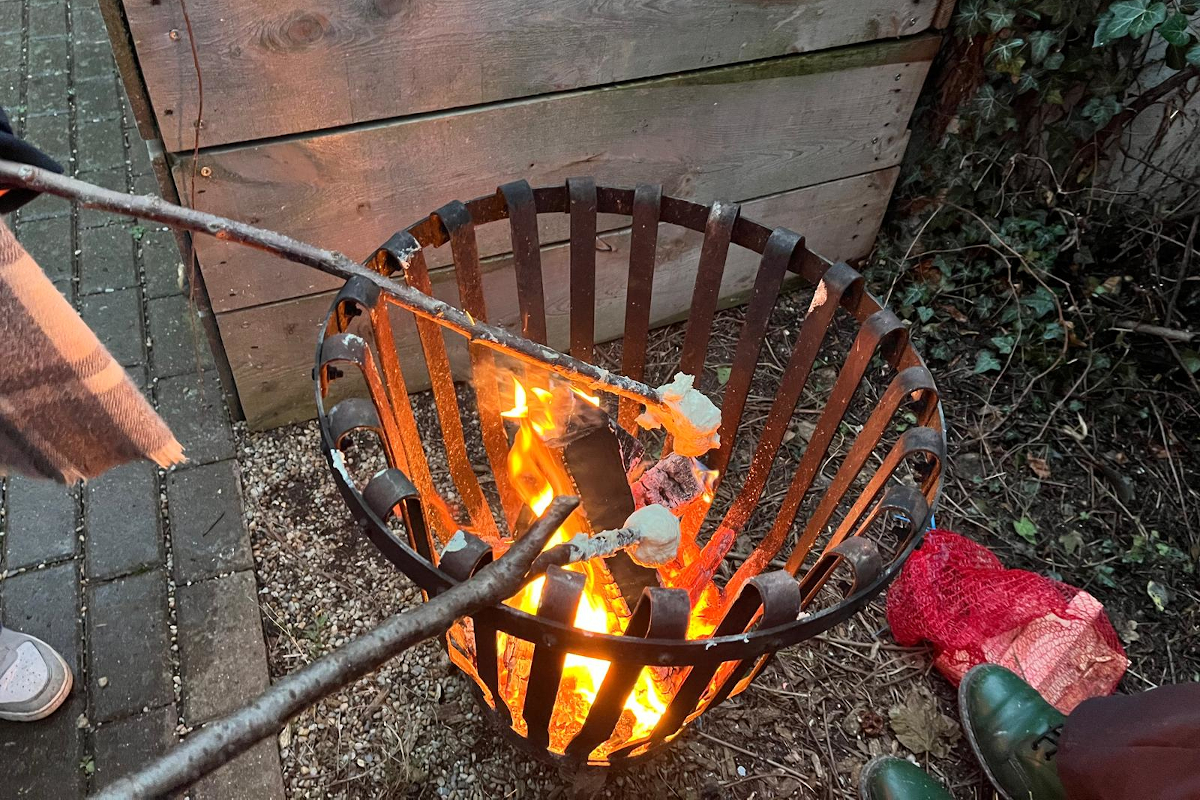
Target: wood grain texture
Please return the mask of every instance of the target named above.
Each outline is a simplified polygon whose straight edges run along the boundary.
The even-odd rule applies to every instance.
[[[585,173],[607,184],[662,183],[665,193],[686,198],[752,199],[897,165],[905,149],[907,121],[939,39],[923,37],[648,81],[611,89],[561,95],[318,136],[202,154],[197,203],[201,209],[264,226],[361,259],[398,229],[447,202],[494,192],[498,185],[522,176],[534,185],[554,184]],[[267,255],[210,238],[197,240],[196,247],[215,310],[224,312],[336,288],[333,280],[314,272],[300,271]],[[510,250],[508,230],[493,226],[479,231],[479,250],[484,257]],[[566,241],[569,223],[566,217],[541,221],[540,242]],[[181,195],[187,198],[191,156],[178,161],[175,172]],[[448,262],[448,252],[430,254],[431,268]],[[600,231],[626,222],[600,216]]]
[[[335,293],[323,293],[218,315],[218,323],[248,423],[257,430],[310,418],[313,414],[311,373],[316,334]],[[787,226],[806,234],[810,248],[832,259],[853,261],[868,255],[899,169],[895,167],[747,202],[742,215],[773,226]],[[651,309],[652,325],[657,327],[685,317],[690,304],[702,235],[672,226],[662,227]],[[628,268],[629,230],[624,229],[601,234],[597,251],[596,341],[606,341],[621,336],[624,327],[625,279]],[[569,343],[569,245],[546,245],[542,250],[549,344],[563,350]],[[515,331],[520,323],[512,259],[503,255],[483,263],[483,289],[488,298],[489,319]],[[393,320],[400,358],[410,391],[429,387],[411,315],[398,311]],[[722,280],[722,306],[743,301],[753,284],[759,256],[733,246]],[[435,296],[457,304],[457,286],[452,266],[431,272]],[[469,360],[465,345],[448,335],[448,351],[455,374],[462,378],[469,374]]]
[[[208,0],[189,4],[205,88],[202,146],[226,144],[636,79],[914,34],[928,29],[938,6],[936,0],[575,0],[244,0]],[[190,150],[197,95],[189,40],[178,2],[124,0],[125,12],[164,141],[171,151]]]

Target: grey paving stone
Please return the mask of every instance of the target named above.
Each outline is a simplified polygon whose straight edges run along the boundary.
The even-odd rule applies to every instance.
[[[182,685],[183,719],[190,725],[202,723],[235,710],[267,688],[269,680],[254,574],[252,570],[176,588],[176,604]]]
[[[24,129],[22,116],[19,112],[21,86],[23,78],[19,69],[8,68],[10,69],[0,69],[0,103],[10,114],[10,121],[14,124],[14,129],[23,133]],[[0,48],[11,47],[10,41],[0,38]],[[19,48],[19,39],[15,45]],[[9,49],[3,52],[11,52]]]
[[[72,41],[73,61],[72,66],[75,80],[79,81],[113,74],[116,69],[109,41],[105,38],[95,41]]]
[[[162,196],[156,176],[151,172],[140,174],[135,174],[133,178],[133,184],[132,193],[140,195]],[[131,146],[131,154],[140,150],[140,140],[135,140]]]
[[[81,294],[89,294],[114,289],[122,289],[136,286],[139,280],[135,252],[135,241],[129,228],[122,225],[113,225],[99,228],[84,229],[79,232],[79,290]]]
[[[204,580],[222,573],[253,567],[253,556],[250,541],[242,519],[242,503],[240,482],[235,461],[222,461],[170,473],[167,479],[167,494],[171,528],[174,576],[177,582]]]
[[[146,297],[152,298],[161,297],[181,293],[179,277],[180,273],[181,255],[174,236],[169,230],[154,228],[148,229],[139,243],[139,249],[144,275]]]
[[[207,370],[201,378],[189,375],[160,379],[157,385],[158,410],[184,448],[185,455],[194,466],[234,457],[234,449],[221,387],[215,370]]]
[[[67,562],[37,570],[32,570],[7,578],[0,586],[0,598],[3,602],[3,625],[42,639],[59,651],[74,670],[79,671],[81,648],[81,628],[79,619],[80,599],[80,586],[75,562]]]
[[[50,38],[34,39],[29,42],[28,51],[27,74],[35,77],[66,69],[68,63],[69,39],[64,35]]]
[[[107,579],[162,564],[165,558],[160,516],[160,501],[154,465],[143,460],[117,467],[88,483],[84,509],[86,525],[85,548],[85,570],[90,579]]]
[[[93,0],[87,2],[75,2],[70,4],[73,40],[80,42],[109,42],[108,35],[98,3]]]
[[[50,481],[13,477],[8,479],[7,494],[7,534],[5,538],[5,568],[11,570],[75,555],[79,538],[76,529],[76,502],[73,488]]]
[[[123,166],[108,169],[88,172],[82,170],[75,172],[78,178],[114,191],[123,192],[127,191],[127,179]],[[81,210],[81,227],[95,227],[83,224],[83,212],[91,210]],[[115,217],[114,219],[124,222],[130,218],[127,217]]]
[[[152,345],[151,352],[152,372],[157,377],[166,377],[196,372],[198,365],[206,369],[213,366],[212,354],[200,320],[194,311],[188,297],[184,295],[175,295],[170,297],[148,300],[147,305],[147,324]]]
[[[152,175],[153,168],[147,143],[137,133],[129,133],[129,140],[130,144],[129,151],[129,158],[131,170],[133,175]],[[128,124],[134,124],[131,109],[126,115]],[[158,193],[156,188],[154,194]]]
[[[141,321],[141,304],[138,291],[134,288],[86,296],[80,301],[80,312],[83,319],[118,362],[125,366],[144,363],[144,345]]]
[[[103,788],[115,780],[139,769],[168,750],[176,741],[177,710],[173,704],[128,718],[101,725],[93,735],[95,772],[92,778],[92,791]]]
[[[45,5],[32,5],[29,9],[28,34],[30,38],[63,37],[67,37],[66,9],[65,5],[57,4],[49,4]]]
[[[8,2],[0,2],[0,36],[4,36],[15,33],[19,36],[23,26],[22,3],[13,1]]]
[[[72,227],[70,217],[59,217],[41,220],[23,221],[17,228],[17,238],[52,281],[71,278],[73,258]]]
[[[60,114],[31,117],[27,120],[25,130],[25,139],[31,144],[37,147],[65,166],[68,164],[71,151],[70,140],[70,122],[67,114]]]
[[[29,798],[39,800],[61,800],[84,797],[86,782],[84,767],[84,731],[77,728],[76,721],[85,710],[84,698],[75,688],[66,704],[50,717],[34,723],[0,723],[0,762],[4,770],[0,793],[4,798]]]
[[[77,124],[76,135],[78,170],[84,172],[113,168],[124,169],[126,158],[123,128],[119,119],[83,120]]]
[[[89,651],[88,694],[92,701],[90,718],[95,722],[104,722],[171,703],[173,695],[169,658],[170,646],[166,577],[163,571],[156,570],[88,587],[88,619]],[[105,688],[98,686],[101,677],[106,678]]]
[[[275,738],[271,737],[255,746],[228,764],[196,783],[188,792],[192,800],[246,800],[251,797],[257,800],[281,800],[285,796],[279,761],[279,754]]]
[[[75,82],[76,109],[78,122],[112,118],[119,120],[122,116],[123,95],[115,76],[109,76]]]
[[[34,116],[52,114],[67,115],[69,106],[70,77],[66,71],[60,70],[28,80],[26,103],[28,114]]]

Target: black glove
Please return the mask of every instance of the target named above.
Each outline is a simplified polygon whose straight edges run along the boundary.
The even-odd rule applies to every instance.
[[[39,150],[15,136],[6,113],[0,107],[0,158],[46,169],[60,174],[64,171],[61,165]],[[36,197],[38,193],[27,189],[10,189],[0,194],[0,214],[6,214],[14,211]]]

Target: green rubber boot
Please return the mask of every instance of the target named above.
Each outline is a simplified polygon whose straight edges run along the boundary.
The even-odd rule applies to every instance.
[[[859,788],[861,800],[953,800],[947,790],[920,768],[908,761],[890,756],[878,756],[870,761],[861,771]]]
[[[1057,772],[1056,758],[1058,742],[1065,716],[1044,700],[1037,691],[1010,670],[993,664],[981,664],[969,670],[959,686],[960,714],[965,735],[992,784],[1005,800],[1065,800],[1065,793]]]

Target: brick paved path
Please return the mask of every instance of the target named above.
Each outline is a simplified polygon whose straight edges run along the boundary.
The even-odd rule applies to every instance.
[[[29,724],[0,723],[0,797],[82,797],[170,746],[181,733],[236,708],[267,685],[268,676],[250,542],[242,520],[240,482],[229,421],[206,340],[179,285],[180,257],[171,233],[150,224],[72,208],[62,200],[41,197],[21,211],[14,222],[17,236],[157,406],[192,459],[186,467],[165,474],[147,462],[120,467],[84,487],[65,487],[15,478],[4,485],[0,553],[0,617],[5,625],[42,637],[60,650],[75,669],[76,687],[64,708],[44,722]],[[156,193],[151,166],[117,77],[105,29],[94,0],[0,0],[0,99],[19,133],[64,164],[68,173],[112,189]],[[283,797],[276,743],[269,740],[189,791],[192,798],[260,798]]]

